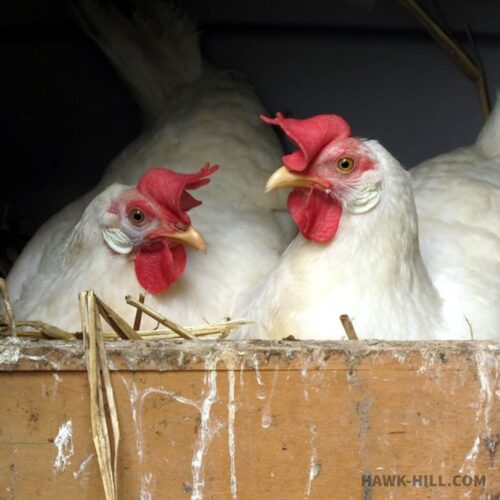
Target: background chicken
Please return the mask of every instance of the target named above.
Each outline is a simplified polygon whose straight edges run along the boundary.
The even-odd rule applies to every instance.
[[[45,223],[24,250],[7,278],[12,299],[22,311],[30,289],[37,280],[44,254],[58,250],[53,245],[73,228],[81,216],[86,205],[100,192],[112,183],[135,184],[143,172],[154,166],[167,166],[178,172],[190,171],[193,166],[207,162],[218,163],[221,167],[216,179],[202,193],[203,209],[194,214],[193,223],[205,236],[209,249],[208,255],[193,255],[188,268],[181,279],[165,294],[158,297],[162,312],[173,320],[184,323],[212,322],[233,314],[235,298],[254,285],[275,266],[284,247],[290,238],[291,226],[278,196],[266,196],[262,190],[270,170],[280,159],[280,147],[275,134],[258,119],[263,108],[250,87],[232,74],[213,69],[201,59],[195,25],[185,14],[170,5],[155,1],[146,4],[129,19],[112,10],[105,10],[92,2],[78,2],[78,13],[85,27],[110,58],[126,81],[143,110],[150,127],[111,163],[98,186],[86,195],[72,203]],[[85,272],[83,263],[75,255],[75,270]],[[117,292],[122,297],[131,291],[117,286]],[[112,282],[117,277],[107,272],[106,279]],[[76,296],[68,295],[67,300],[76,302]],[[51,300],[41,295],[39,300]]]
[[[476,338],[499,338],[500,334],[500,99],[497,92],[496,105],[475,144],[452,151],[424,162],[411,171],[418,216],[420,237],[420,247],[424,261],[433,281],[443,300],[443,313],[448,323],[457,317],[455,312],[461,310],[471,325],[472,335]],[[460,324],[453,328],[458,331]]]
[[[377,142],[353,138],[346,122],[336,115],[322,115],[305,120],[287,119],[278,114],[276,119],[266,121],[280,126],[300,148],[283,159],[285,165],[270,178],[268,188],[295,187],[288,200],[288,207],[301,232],[286,250],[276,270],[256,292],[246,311],[256,324],[232,335],[235,339],[254,337],[276,339],[292,334],[299,338],[342,338],[344,333],[338,318],[342,314],[349,314],[359,337],[392,339],[475,338],[499,338],[500,323],[500,99],[475,144],[428,161],[413,171],[414,178]],[[419,246],[417,215],[413,191],[417,200],[421,239],[421,250]]]

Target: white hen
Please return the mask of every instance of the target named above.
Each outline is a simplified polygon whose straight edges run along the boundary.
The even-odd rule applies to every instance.
[[[439,338],[456,338],[463,324],[459,310],[471,325],[460,338],[494,339],[500,337],[500,93],[494,108],[475,144],[455,150],[426,161],[411,170],[420,231],[420,246],[423,258],[433,282],[443,301],[442,313],[446,322],[452,326]]]
[[[499,338],[500,332],[500,98],[490,118],[475,144],[428,161],[409,174],[378,142],[351,138],[349,127],[339,116],[323,115],[306,120],[285,119],[280,115],[270,122],[281,126],[300,149],[283,158],[285,165],[270,178],[268,188],[295,187],[288,200],[289,209],[301,232],[285,252],[277,268],[255,293],[245,312],[256,324],[234,334],[232,338],[255,338],[278,339],[291,334],[302,339],[338,339],[346,336],[338,319],[341,314],[349,314],[360,338],[400,339],[471,339]],[[416,197],[420,222],[420,246],[414,192]]]
[[[206,236],[208,255],[193,254],[185,273],[167,292],[149,298],[148,302],[173,320],[186,324],[197,324],[207,321],[213,322],[233,314],[235,299],[253,286],[277,264],[280,255],[294,233],[279,196],[265,196],[263,187],[272,167],[279,160],[281,149],[275,133],[258,120],[263,107],[250,87],[228,72],[216,71],[201,61],[195,25],[185,14],[159,1],[144,3],[145,13],[136,13],[131,21],[113,12],[104,11],[95,2],[79,2],[79,13],[86,27],[125,78],[153,126],[122,152],[107,169],[100,184],[85,196],[69,205],[43,225],[24,250],[8,277],[8,284],[18,317],[24,317],[26,300],[38,302],[40,307],[29,307],[30,318],[44,320],[69,329],[78,328],[73,322],[58,322],[58,318],[45,315],[47,297],[40,286],[38,297],[33,298],[30,288],[38,279],[50,279],[43,270],[47,250],[52,249],[54,262],[58,257],[58,249],[51,247],[73,228],[91,200],[113,182],[136,184],[142,174],[151,167],[164,166],[179,172],[190,171],[194,166],[209,162],[221,165],[215,179],[202,193],[203,209],[193,213],[193,224]],[[76,296],[67,294],[59,309],[77,308]],[[122,298],[132,290],[117,286],[117,293]],[[56,265],[50,268],[57,273]],[[108,274],[105,279],[114,280]]]
[[[185,245],[204,251],[206,247],[201,235],[191,226],[187,211],[199,204],[187,191],[208,184],[210,175],[217,169],[207,165],[200,172],[191,174],[178,174],[162,168],[151,169],[143,175],[137,187],[133,188],[118,184],[113,184],[93,199],[76,224],[66,233],[60,233],[47,244],[41,257],[36,280],[23,290],[22,300],[13,302],[16,312],[27,318],[38,317],[72,330],[80,321],[79,307],[75,307],[74,300],[82,290],[92,289],[120,315],[129,315],[130,307],[124,302],[123,289],[136,296],[145,289],[153,293],[164,293],[177,281],[184,271],[187,261]],[[155,323],[144,317],[143,326],[154,327]]]

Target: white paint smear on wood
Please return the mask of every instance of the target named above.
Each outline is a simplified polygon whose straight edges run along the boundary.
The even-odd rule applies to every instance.
[[[151,472],[148,473],[141,476],[141,483],[140,500],[152,500],[152,495],[150,491],[151,484],[153,476]]]
[[[192,461],[192,500],[203,500],[204,479],[203,470],[204,460],[212,435],[210,431],[210,420],[211,408],[217,398],[217,374],[216,367],[218,359],[210,355],[206,362],[206,369],[209,371],[205,377],[205,384],[204,397],[201,403],[200,418],[200,423],[197,441],[196,440]]]
[[[54,464],[55,471],[60,472],[65,470],[70,463],[70,459],[74,453],[73,440],[72,442],[73,432],[72,420],[68,420],[60,426],[58,433],[54,441],[54,445],[57,450],[57,455]]]
[[[228,367],[228,446],[230,458],[230,483],[231,493],[233,500],[237,500],[237,486],[236,463],[235,455],[236,453],[235,430],[234,428],[235,424],[236,407],[235,394],[235,378],[234,367]]]
[[[80,476],[81,474],[85,472],[88,466],[95,455],[92,453],[81,463],[79,468],[77,472],[73,472],[73,477],[76,481]]]

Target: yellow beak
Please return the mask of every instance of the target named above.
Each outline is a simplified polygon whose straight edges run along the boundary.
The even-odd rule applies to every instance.
[[[192,226],[189,226],[188,229],[182,232],[170,233],[166,233],[160,236],[164,237],[175,242],[178,242],[191,247],[206,254],[207,247],[206,243],[201,233]]]
[[[271,175],[267,181],[265,188],[266,192],[277,189],[288,187],[307,187],[315,185],[327,188],[329,187],[328,183],[317,177],[313,177],[291,172],[286,166],[282,166]]]

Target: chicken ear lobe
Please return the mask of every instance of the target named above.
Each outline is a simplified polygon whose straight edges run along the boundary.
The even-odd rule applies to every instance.
[[[302,235],[306,238],[319,243],[325,243],[331,240],[335,235],[339,225],[342,209],[338,201],[330,196],[322,190],[314,189],[296,189],[288,196],[288,208],[293,219],[297,225]]]
[[[135,265],[135,270],[137,278],[141,286],[147,291],[153,294],[158,294],[167,290],[180,276],[184,270],[186,265],[186,249],[181,245],[176,245],[170,248],[166,242],[162,241],[149,246],[141,248],[136,256]]]

